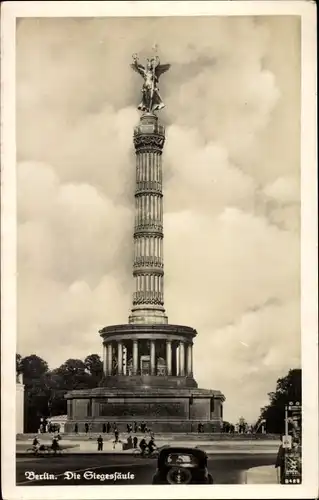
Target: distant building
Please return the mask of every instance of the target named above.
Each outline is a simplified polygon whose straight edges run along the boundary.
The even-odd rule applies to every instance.
[[[24,433],[24,391],[23,376],[21,373],[16,375],[16,434],[20,434]]]

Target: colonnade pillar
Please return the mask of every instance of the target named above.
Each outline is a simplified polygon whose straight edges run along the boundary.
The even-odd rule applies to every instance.
[[[155,340],[151,340],[150,343],[150,361],[151,375],[153,375],[156,373],[156,369],[155,344]]]
[[[107,344],[103,344],[103,372],[104,374],[108,374],[107,359]]]
[[[193,365],[192,361],[193,357],[192,348],[192,344],[188,344],[187,347],[187,374],[188,376],[192,376],[193,374]]]
[[[172,375],[172,344],[170,340],[167,340],[166,343],[166,355],[167,371],[167,375]]]
[[[184,376],[185,374],[185,355],[184,344],[185,343],[181,342],[179,344],[179,374],[180,376]]]
[[[176,376],[193,376],[193,353],[192,344],[186,342],[180,341],[176,350]],[[112,342],[103,343],[103,371],[105,375],[112,375],[113,357]],[[156,340],[151,338],[149,351],[150,359],[150,375],[156,375],[157,371],[156,362]],[[171,340],[166,340],[166,373],[168,376],[172,376],[172,365],[173,349]],[[116,342],[117,360],[117,375],[123,375],[123,342],[120,340]],[[139,373],[139,356],[138,339],[134,339],[132,352],[133,358],[133,376]]]
[[[133,340],[133,374],[136,375],[138,371],[138,342],[137,340]]]
[[[122,375],[123,367],[123,345],[121,341],[119,341],[117,345],[118,349],[117,364],[117,371],[119,375]]]

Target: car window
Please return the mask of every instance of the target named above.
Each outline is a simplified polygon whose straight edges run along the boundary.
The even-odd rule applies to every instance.
[[[196,466],[198,465],[198,461],[196,457],[194,455],[186,453],[171,453],[167,455],[166,460],[166,464],[169,466],[185,465],[186,466]]]

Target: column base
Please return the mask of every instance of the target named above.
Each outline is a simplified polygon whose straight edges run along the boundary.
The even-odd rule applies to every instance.
[[[165,314],[165,309],[155,309],[141,308],[137,307],[132,309],[132,313],[129,317],[129,324],[168,324],[168,318]]]

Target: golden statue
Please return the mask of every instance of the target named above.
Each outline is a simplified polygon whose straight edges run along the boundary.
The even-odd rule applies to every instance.
[[[158,84],[160,76],[170,68],[171,64],[160,64],[160,60],[158,56],[152,57],[151,59],[147,59],[146,66],[140,65],[137,54],[133,54],[133,62],[131,65],[132,69],[138,73],[143,77],[144,81],[142,89],[142,100],[138,107],[139,110],[146,112],[152,112],[160,110],[165,106],[159,93]]]

